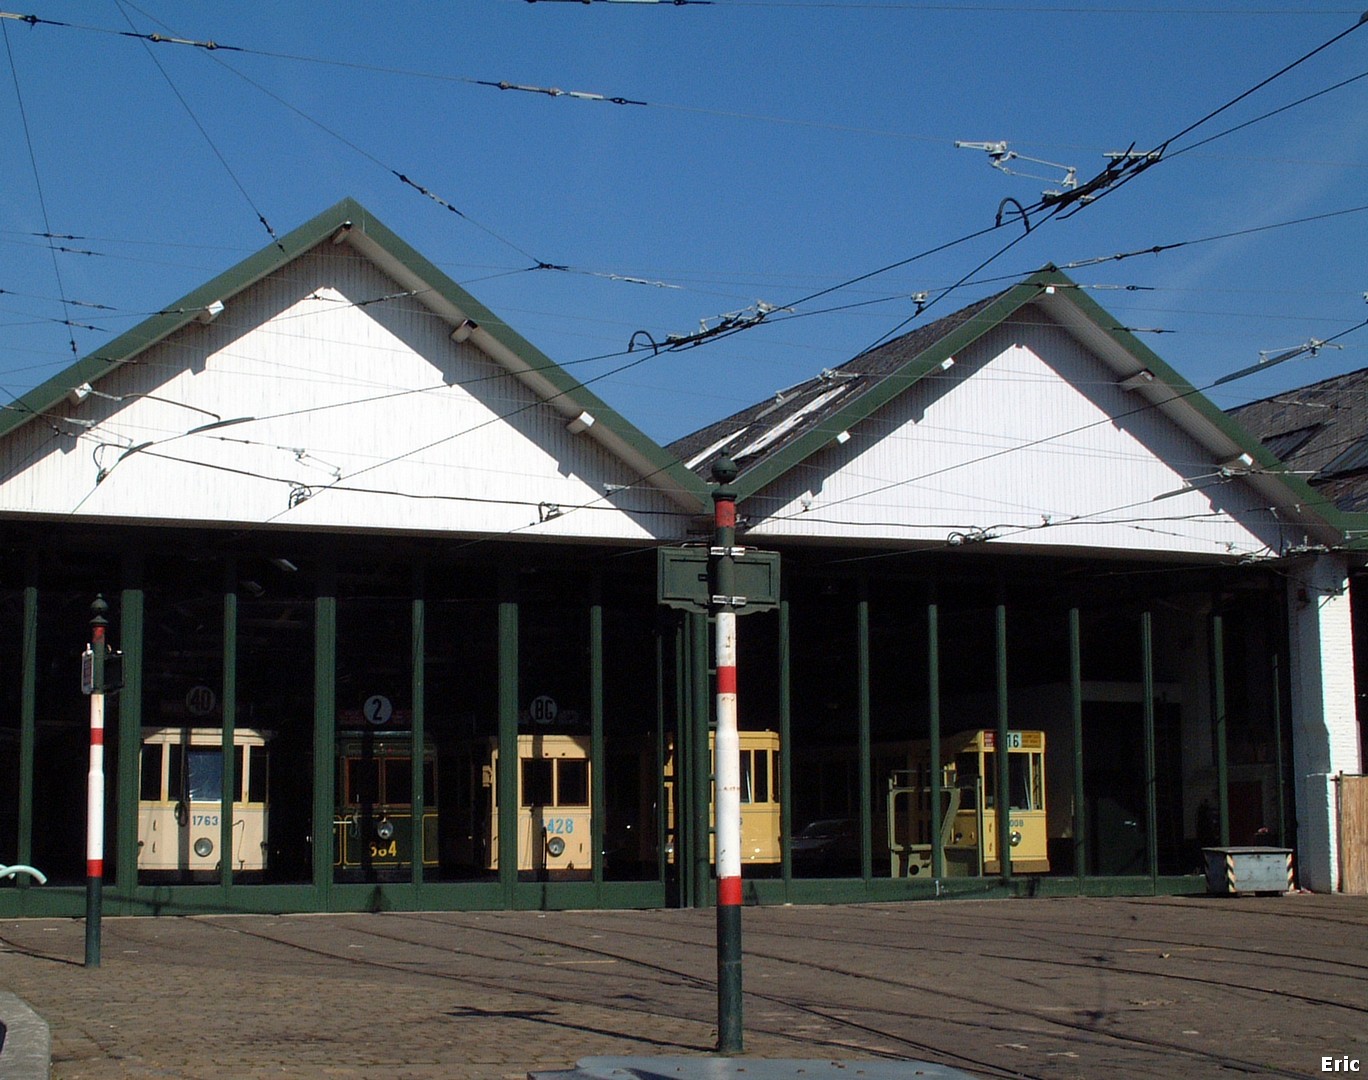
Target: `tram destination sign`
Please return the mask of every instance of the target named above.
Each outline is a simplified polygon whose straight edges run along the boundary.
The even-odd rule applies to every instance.
[[[712,549],[705,546],[690,547],[665,547],[658,549],[658,604],[689,611],[702,612],[709,610],[713,596],[710,578]],[[780,553],[747,549],[734,549],[733,559],[736,612],[740,614],[773,610],[779,605],[780,580]]]

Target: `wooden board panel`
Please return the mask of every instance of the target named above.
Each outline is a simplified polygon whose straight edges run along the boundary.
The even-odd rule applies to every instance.
[[[1340,847],[1341,892],[1368,896],[1368,776],[1341,775],[1339,779]]]

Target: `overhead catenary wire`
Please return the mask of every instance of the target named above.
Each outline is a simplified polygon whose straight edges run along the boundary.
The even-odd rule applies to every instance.
[[[135,27],[132,36],[138,37],[148,57],[162,76],[167,85],[244,199],[255,214],[260,223],[277,247],[281,247],[279,238],[260,208],[248,192],[235,171],[197,116],[164,67],[148,46],[147,36],[136,32]],[[123,0],[115,0],[116,6],[132,28],[133,24],[124,8]],[[208,47],[218,48],[210,42]]]
[[[42,182],[18,73],[7,26],[0,20],[0,30],[3,34],[28,155],[45,232],[51,233],[52,229]],[[69,318],[65,296],[65,288],[56,252],[50,239],[48,247],[55,279],[62,302],[64,314]],[[71,325],[68,321],[68,341],[73,357],[80,355],[74,335],[70,333]]]

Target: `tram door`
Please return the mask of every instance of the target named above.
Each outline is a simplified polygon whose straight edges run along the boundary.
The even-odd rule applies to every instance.
[[[216,874],[220,866],[223,812],[222,771],[223,767],[222,730],[215,728],[146,728],[142,734],[138,828],[138,871],[188,876]],[[238,728],[234,733],[234,776],[238,779],[232,807],[232,867],[235,872],[260,872],[266,867],[267,814],[267,745],[269,733]]]

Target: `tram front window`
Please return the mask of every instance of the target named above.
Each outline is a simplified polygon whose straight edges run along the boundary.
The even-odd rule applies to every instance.
[[[1030,781],[1030,754],[1009,754],[1008,757],[1011,810],[1030,810],[1038,808],[1032,797],[1032,791]]]
[[[172,786],[168,794],[171,799],[197,802],[218,802],[222,800],[222,752],[218,748],[171,745],[170,750]]]
[[[384,763],[384,798],[387,805],[412,805],[412,778],[411,761],[407,758],[387,758]],[[435,788],[427,786],[426,791],[435,792]]]
[[[549,759],[532,758],[522,760],[522,805],[527,807],[553,805],[553,773],[554,763]]]
[[[589,805],[588,760],[563,760],[559,762],[559,787],[557,804],[561,806],[585,806]]]
[[[1011,810],[1031,810],[1039,808],[1038,786],[1032,784],[1031,754],[1008,754],[1008,776]],[[995,751],[984,752],[985,786],[985,809],[993,809],[996,804],[997,765]]]

